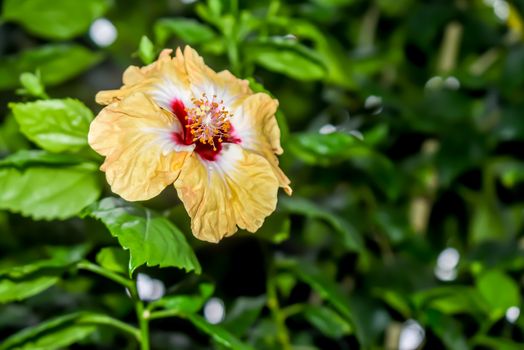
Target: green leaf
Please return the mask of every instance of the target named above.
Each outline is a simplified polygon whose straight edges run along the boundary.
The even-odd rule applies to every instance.
[[[393,205],[389,207],[385,205],[382,208],[378,208],[373,212],[372,217],[379,230],[385,233],[391,242],[395,244],[403,241],[409,238],[413,234],[413,230],[409,227],[409,219],[405,208],[397,205]]]
[[[132,335],[139,340],[139,331],[135,328],[110,317],[106,315],[88,312],[79,312],[62,316],[40,323],[36,326],[25,329],[7,338],[0,346],[0,350],[16,349],[39,350],[45,350],[60,349],[68,347],[73,344],[85,339],[97,329],[97,325],[110,326],[121,330]]]
[[[29,319],[34,316],[32,309],[27,305],[21,305],[17,303],[13,303],[6,305],[2,306],[2,317],[0,320],[0,328],[4,329],[8,327],[22,327],[26,326]]]
[[[129,263],[129,252],[125,251],[120,248],[112,247],[105,247],[100,250],[96,257],[96,260],[99,265],[108,270],[128,275],[129,271],[128,267]]]
[[[168,18],[164,19],[161,19],[155,23],[154,29],[156,41],[159,46],[164,46],[167,40],[173,35],[183,40],[185,43],[194,45],[195,44],[205,43],[213,40],[216,36],[215,32],[208,26],[195,20],[186,18]]]
[[[369,147],[366,143],[349,134],[338,132],[328,134],[312,133],[308,132],[306,133],[297,133],[292,136],[289,142],[289,150],[297,157],[306,163],[313,165],[328,166],[348,160],[352,165],[366,173],[379,187],[384,192],[391,198],[396,198],[399,194],[399,187],[397,173],[391,160],[382,154]]]
[[[416,308],[421,309],[433,309],[449,315],[461,313],[468,313],[482,317],[484,302],[475,288],[463,286],[447,286],[443,287],[438,287],[418,292],[411,296]]]
[[[453,318],[443,314],[435,310],[430,309],[422,315],[422,322],[430,327],[433,332],[442,340],[447,349],[466,350],[470,349],[462,332],[462,325]]]
[[[413,5],[413,0],[406,0],[394,1],[394,2],[386,0],[379,0],[378,5],[383,12],[388,16],[400,16],[411,10]]]
[[[87,254],[88,250],[86,245],[79,245],[75,246],[53,246],[46,249],[48,258],[46,259],[34,261],[29,264],[18,266],[0,268],[0,276],[6,276],[10,278],[22,278],[27,276],[40,270],[44,270],[49,271],[55,269],[63,270],[63,269],[80,260]]]
[[[167,295],[160,299],[150,303],[150,309],[152,310],[160,308],[166,309],[181,315],[189,314],[198,312],[213,293],[214,291],[214,286],[209,283],[201,283],[198,287],[200,293],[193,295],[185,295],[181,294],[173,295]]]
[[[130,253],[130,274],[141,265],[166,267],[170,266],[184,269],[188,272],[192,270],[199,274],[202,269],[192,249],[179,229],[165,217],[160,216],[149,209],[140,206],[136,204],[131,204],[116,198],[106,198],[86,209],[85,214],[102,221],[124,249],[128,249]]]
[[[258,297],[240,297],[236,299],[233,305],[227,314],[226,319],[222,322],[222,326],[236,336],[243,336],[247,331],[256,321],[266,303],[266,296],[263,295]]]
[[[470,220],[469,233],[469,238],[472,243],[479,243],[483,241],[490,241],[503,239],[509,235],[500,209],[494,199],[481,193],[470,191],[467,195],[467,191],[463,191],[466,199],[469,202],[472,213]]]
[[[277,287],[280,294],[285,297],[289,297],[293,289],[296,285],[297,283],[297,279],[294,274],[287,272],[280,272],[276,275],[275,279],[275,283]]]
[[[355,0],[313,0],[313,2],[317,3],[322,6],[331,7],[340,7],[351,4],[355,2]]]
[[[37,294],[47,289],[60,281],[60,276],[70,265],[79,260],[86,254],[86,247],[82,245],[79,246],[56,247],[48,253],[51,257],[48,259],[35,261],[29,264],[11,267],[5,267],[0,270],[0,303],[4,303],[22,300]]]
[[[12,103],[9,105],[20,127],[21,132],[43,149],[52,152],[77,151],[87,145],[87,135],[90,123],[93,118],[93,113],[82,102],[72,99],[53,99],[24,103]]]
[[[3,14],[2,16],[4,20],[18,23],[34,35],[48,39],[63,40],[72,38],[85,32],[93,20],[103,15],[109,7],[110,2],[106,0],[85,0],[72,2],[68,0],[55,0],[51,3],[46,0],[5,0],[3,6]]]
[[[88,254],[91,247],[89,243],[85,243],[72,246],[55,246],[57,245],[50,246],[45,249],[47,255],[54,261],[59,264],[70,264],[75,263],[83,259]]]
[[[212,337],[213,340],[229,349],[238,350],[249,350],[254,349],[248,345],[243,343],[239,340],[233,335],[225,329],[219,326],[208,323],[205,319],[198,315],[194,314],[188,314],[184,317],[190,321],[198,328],[207,334]]]
[[[102,54],[92,52],[80,45],[62,44],[50,44],[27,50],[13,56],[8,56],[0,58],[0,90],[14,88],[19,86],[19,77],[22,73],[40,70],[42,81],[46,86],[56,85],[74,77],[91,67],[102,59]]]
[[[3,124],[0,124],[0,153],[12,153],[22,149],[25,149],[29,147],[29,144],[25,137],[20,133],[18,125],[12,115],[8,115],[4,120]]]
[[[349,300],[349,306],[352,311],[353,317],[351,325],[352,325],[355,335],[359,342],[364,347],[369,347],[373,344],[377,343],[386,329],[391,323],[391,318],[389,312],[380,305],[366,295],[353,295]]]
[[[492,319],[497,319],[503,316],[508,308],[520,305],[521,300],[519,288],[515,281],[501,271],[497,270],[490,270],[480,275],[476,281],[477,289],[487,304],[490,310],[490,315]]]
[[[138,52],[137,52],[139,57],[142,61],[144,64],[148,64],[152,63],[155,59],[156,55],[156,51],[154,45],[150,39],[146,36],[142,36],[139,45]]]
[[[283,74],[297,80],[306,81],[319,80],[325,77],[326,73],[326,69],[317,55],[314,51],[292,40],[285,40],[280,40],[262,41],[246,45],[245,51],[248,59],[269,70],[274,72]]]
[[[39,150],[22,150],[5,158],[0,160],[0,168],[13,167],[23,170],[27,167],[34,166],[50,166],[73,165],[79,165],[84,161],[77,156],[65,154],[54,154]]]
[[[522,162],[512,159],[501,158],[494,162],[494,170],[496,174],[500,177],[502,184],[508,188],[512,188],[516,187],[518,183],[524,181],[524,165]]]
[[[388,124],[379,124],[363,132],[363,139],[367,145],[371,146],[375,146],[383,143],[387,141],[390,132]]]
[[[361,251],[363,247],[363,242],[361,237],[353,226],[345,220],[314,203],[304,198],[294,196],[291,198],[281,198],[279,206],[285,211],[295,214],[305,215],[310,218],[323,220],[333,227],[335,231],[339,236],[343,244],[344,248],[354,251]]]
[[[334,162],[339,162],[351,157],[353,148],[357,146],[365,146],[362,142],[354,136],[349,134],[339,132],[335,132],[330,134],[310,133],[301,133],[293,134],[289,143],[290,151],[306,163],[314,165],[322,165],[326,166]]]
[[[18,90],[17,89],[17,93],[34,97],[44,99],[48,98],[41,80],[41,76],[38,70],[35,74],[27,72],[20,74],[20,82],[23,88]]]
[[[315,327],[326,336],[337,339],[342,337],[351,333],[352,327],[349,323],[330,308],[322,306],[309,306],[311,305],[305,307],[303,314],[306,319]]]
[[[392,308],[398,312],[406,319],[411,318],[412,313],[412,309],[409,303],[405,294],[398,291],[393,290],[379,289],[375,289],[374,293]]]
[[[277,266],[289,270],[318,293],[320,297],[330,303],[336,311],[351,324],[356,336],[360,343],[367,346],[372,343],[374,337],[381,333],[389,321],[385,311],[372,307],[374,305],[368,305],[359,300],[355,302],[346,295],[335,282],[326,277],[326,274],[311,263],[303,260],[300,261],[288,259],[282,259],[277,261]]]
[[[278,17],[271,19],[272,24],[280,27],[288,33],[294,35],[302,40],[308,40],[312,42],[315,50],[315,53],[321,61],[328,72],[324,78],[327,82],[351,89],[355,89],[357,85],[355,77],[355,69],[353,68],[354,62],[350,58],[342,44],[334,38],[322,32],[316,25],[301,18]]]
[[[224,1],[222,0],[207,0],[207,4],[212,15],[217,17],[221,17],[220,16],[223,10]]]
[[[43,349],[48,350],[66,347],[80,340],[84,339],[96,330],[96,326],[92,325],[85,325],[73,323],[80,314],[71,314],[69,315],[61,316],[51,320],[43,322],[36,326],[21,331],[6,339],[0,346],[0,350],[15,349]]]
[[[54,162],[59,161],[61,157],[48,156],[44,153],[21,152],[0,161],[0,204],[0,209],[5,209],[38,219],[63,219],[71,217],[77,214],[85,207],[93,202],[100,196],[101,188],[98,179],[98,170],[95,164],[86,162],[75,165],[67,165],[50,167],[36,164],[40,161],[49,161]],[[17,168],[15,164],[24,164],[24,168]],[[64,160],[71,161],[71,156],[66,156]],[[28,155],[28,160],[23,156]],[[40,158],[34,155],[39,154]]]
[[[0,303],[8,303],[25,299],[42,292],[60,281],[60,276],[72,265],[84,257],[88,251],[87,245],[76,245],[78,246],[57,247],[53,247],[47,250],[48,259],[39,260],[33,261],[29,264],[9,267],[4,267],[0,269]]]
[[[55,275],[42,275],[36,274],[33,276],[29,276],[24,278],[12,279],[4,276],[0,280],[0,304],[23,300],[32,296],[38,294],[54,285],[60,281],[60,277]]]
[[[298,261],[287,259],[278,261],[278,266],[289,270],[295,274],[299,279],[308,284],[323,298],[328,301],[345,317],[349,320],[352,320],[352,312],[349,306],[349,300],[340,289],[336,283],[326,278],[325,274],[313,265],[305,261]]]

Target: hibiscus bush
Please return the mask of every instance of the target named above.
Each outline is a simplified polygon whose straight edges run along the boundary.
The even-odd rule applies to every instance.
[[[524,318],[520,316],[523,282],[524,150],[524,1],[331,0],[282,1],[2,0],[0,19],[0,349],[370,349],[522,349]]]

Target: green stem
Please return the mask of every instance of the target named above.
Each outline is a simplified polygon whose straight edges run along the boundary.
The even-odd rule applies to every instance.
[[[277,294],[276,287],[274,280],[274,268],[270,266],[270,272],[267,281],[268,307],[270,310],[275,323],[277,327],[277,336],[278,340],[281,344],[281,348],[284,350],[292,350],[289,334],[285,322],[285,316],[280,307]]]
[[[139,323],[141,338],[141,350],[150,350],[149,339],[149,312],[145,311],[143,302],[137,298],[135,301],[135,307]]]
[[[105,269],[100,266],[85,260],[77,263],[77,268],[92,272],[107,278],[127,288],[130,292],[135,303],[135,308],[139,322],[140,332],[135,328],[115,319],[95,319],[90,322],[111,325],[119,329],[127,332],[133,335],[141,343],[141,350],[149,350],[149,330],[148,319],[149,311],[144,312],[144,304],[139,298],[137,289],[134,281],[130,280],[111,271]]]
[[[135,283],[133,283],[130,289],[130,292],[135,304],[135,309],[139,325],[140,331],[140,350],[150,350],[149,337],[149,327],[150,311],[145,308],[143,303],[139,296],[137,288]]]
[[[86,260],[81,261],[77,264],[77,268],[89,271],[97,274],[107,278],[115,282],[120,284],[129,289],[133,287],[132,281],[125,278],[111,271],[105,269],[100,266],[90,262]]]
[[[301,313],[304,309],[304,305],[302,304],[294,304],[292,305],[291,305],[281,309],[281,313],[283,316],[286,319],[294,315]]]
[[[141,337],[139,329],[129,325],[119,320],[106,315],[88,315],[81,320],[86,323],[111,326],[115,328],[131,335],[139,342],[140,342]]]
[[[380,10],[376,5],[371,5],[363,17],[359,34],[358,43],[359,49],[366,50],[372,50],[373,48],[376,33],[380,15]]]

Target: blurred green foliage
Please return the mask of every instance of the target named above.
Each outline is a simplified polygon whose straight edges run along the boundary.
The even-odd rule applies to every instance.
[[[358,0],[261,1],[93,0],[71,1],[3,0],[0,21],[0,319],[0,349],[137,349],[148,326],[152,349],[416,349],[521,349],[524,338],[524,317],[519,317],[522,300],[524,184],[524,123],[521,116],[524,109],[524,1],[444,0],[418,1]],[[150,202],[132,205],[112,196],[98,168],[101,159],[87,147],[87,126],[100,108],[93,103],[96,91],[119,87],[124,68],[153,61],[163,47],[173,48],[187,44],[194,46],[215,70],[227,69],[249,81],[253,90],[269,92],[280,101],[279,120],[285,152],[279,161],[292,181],[294,196],[280,198],[279,207],[255,236],[241,233],[214,246],[191,237],[187,215],[171,188]],[[215,325],[203,308],[225,304],[225,318]]]

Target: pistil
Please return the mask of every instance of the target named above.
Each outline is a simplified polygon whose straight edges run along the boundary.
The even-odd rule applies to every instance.
[[[231,128],[230,118],[233,116],[224,106],[223,100],[217,101],[217,96],[213,95],[211,101],[204,92],[200,99],[192,98],[193,108],[185,108],[187,122],[186,126],[192,136],[192,141],[212,146],[213,150],[217,150],[215,142],[221,143],[230,136]]]

